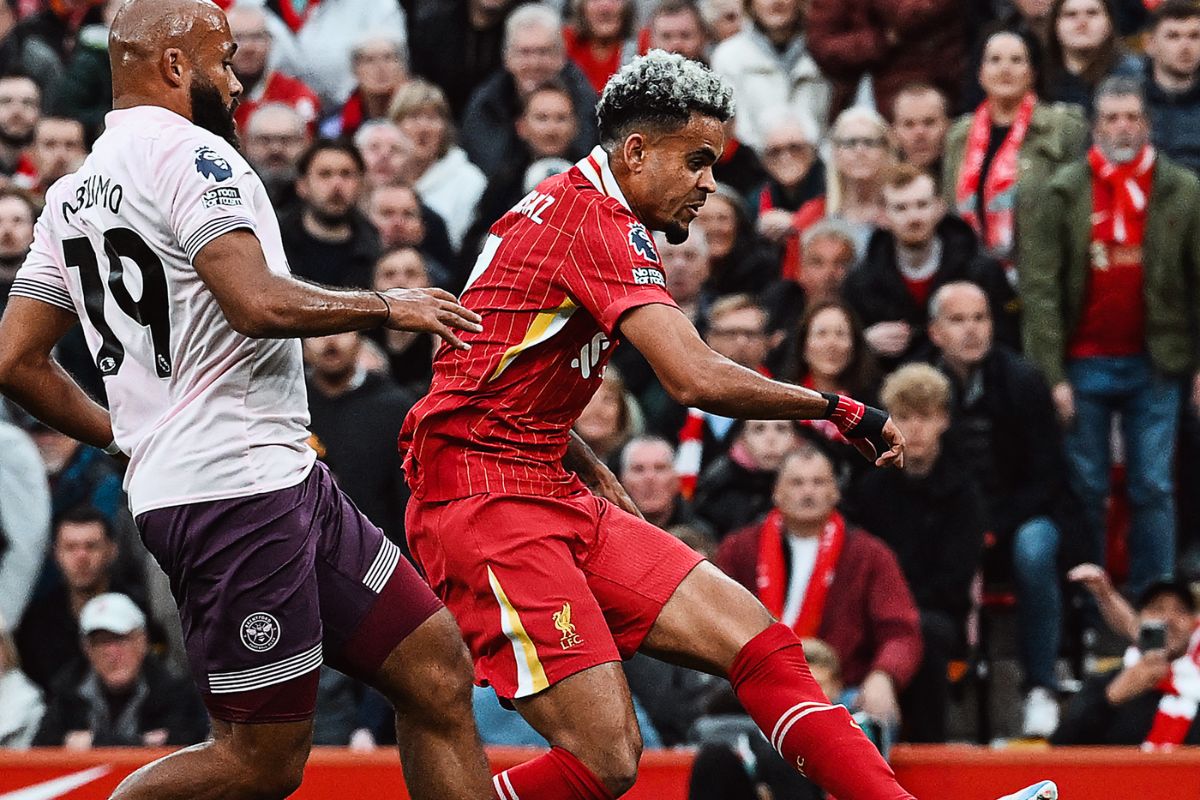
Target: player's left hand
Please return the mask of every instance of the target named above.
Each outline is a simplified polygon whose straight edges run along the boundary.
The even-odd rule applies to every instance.
[[[608,500],[623,510],[640,518],[644,518],[640,511],[621,483],[611,471],[606,468],[597,469],[593,477],[591,488],[594,493]]]
[[[422,288],[418,289],[391,289],[381,294],[389,305],[390,316],[384,325],[390,329],[433,333],[457,349],[470,349],[469,345],[462,341],[457,334],[458,330],[478,333],[483,330],[481,316],[461,305],[453,294],[438,288]]]
[[[863,456],[870,460],[878,467],[891,467],[902,468],[904,463],[904,451],[906,444],[903,434],[889,416],[878,438],[854,438],[849,440]]]

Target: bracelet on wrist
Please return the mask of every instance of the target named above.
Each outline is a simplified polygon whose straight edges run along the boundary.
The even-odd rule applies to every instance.
[[[373,294],[381,300],[384,304],[385,311],[386,315],[384,320],[380,324],[385,325],[390,321],[391,313],[390,305],[384,295],[378,291],[373,291]]]

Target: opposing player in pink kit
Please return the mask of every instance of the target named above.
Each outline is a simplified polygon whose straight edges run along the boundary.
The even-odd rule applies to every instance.
[[[460,347],[457,331],[479,331],[478,318],[440,290],[374,292],[329,290],[290,277],[275,217],[262,184],[236,149],[232,115],[241,88],[229,63],[235,49],[224,14],[208,0],[130,0],[117,12],[110,38],[115,108],[83,167],[54,184],[0,327],[0,388],[47,424],[82,441],[129,458],[126,487],[141,537],[168,575],[179,607],[192,671],[213,720],[214,740],[176,753],[131,775],[114,793],[121,800],[284,798],[299,784],[311,741],[319,666],[325,662],[378,688],[393,701],[407,785],[415,798],[481,800],[492,788],[470,709],[471,667],[456,624],[397,548],[351,504],[306,444],[308,417],[299,337],[379,326],[431,332]],[[51,347],[78,320],[105,383],[108,411],[88,398],[51,357]]]

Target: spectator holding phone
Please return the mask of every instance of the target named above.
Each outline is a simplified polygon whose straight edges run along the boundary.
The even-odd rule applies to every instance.
[[[1197,712],[1200,707],[1200,621],[1197,617],[1197,601],[1186,583],[1167,579],[1153,583],[1139,596],[1135,611],[1120,597],[1103,571],[1094,565],[1082,565],[1068,574],[1095,596],[1101,611],[1111,628],[1137,642],[1127,650],[1122,667],[1091,678],[1071,703],[1052,743],[1064,745],[1108,745],[1139,744],[1145,749],[1170,749],[1178,746],[1200,744],[1200,725]]]

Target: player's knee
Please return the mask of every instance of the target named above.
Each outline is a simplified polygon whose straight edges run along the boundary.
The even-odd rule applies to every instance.
[[[643,744],[641,734],[635,719],[623,727],[594,737],[591,741],[566,743],[564,748],[570,751],[591,770],[597,779],[616,796],[626,793],[636,781]]]
[[[297,791],[301,785],[306,758],[289,756],[270,763],[259,764],[249,771],[250,791],[247,795],[255,800],[283,800]]]
[[[601,772],[597,777],[612,791],[618,796],[630,790],[636,781],[643,744],[640,732],[635,726],[632,731],[612,742],[606,750],[602,761]]]
[[[218,744],[230,754],[224,761],[224,769],[229,769],[239,789],[238,796],[253,800],[281,800],[296,792],[301,783],[309,749],[307,740],[289,738],[268,742],[241,742],[235,746],[232,739],[225,739]]]

